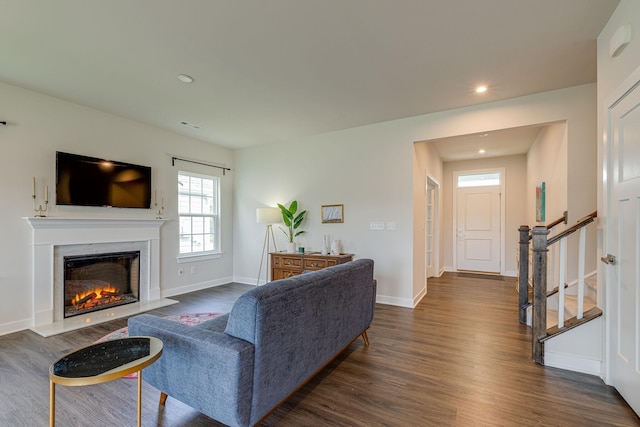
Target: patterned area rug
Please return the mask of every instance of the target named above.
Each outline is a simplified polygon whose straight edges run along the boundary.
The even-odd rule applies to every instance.
[[[222,315],[224,313],[212,312],[205,312],[203,313],[191,313],[166,316],[165,318],[169,320],[178,322],[185,325],[192,326]],[[95,341],[95,343],[128,337],[128,327],[123,327],[106,335],[103,337]],[[137,378],[137,374],[135,373],[125,377],[126,378]]]

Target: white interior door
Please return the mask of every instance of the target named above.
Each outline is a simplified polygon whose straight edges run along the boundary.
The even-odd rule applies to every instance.
[[[607,316],[608,322],[609,366],[610,382],[631,406],[636,413],[640,413],[640,251],[640,87],[637,83],[634,88],[609,109],[608,122],[608,134],[611,178],[608,241],[608,251],[616,257],[616,262],[608,264],[606,268],[609,286],[608,311]]]
[[[464,270],[491,273],[500,273],[501,247],[501,192],[499,186],[488,186],[484,187],[457,188],[457,227],[456,231],[457,251],[457,270]]]
[[[435,198],[436,188],[433,182],[428,179],[427,182],[426,201],[425,236],[425,253],[426,277],[429,278],[434,276],[434,260],[435,230]]]

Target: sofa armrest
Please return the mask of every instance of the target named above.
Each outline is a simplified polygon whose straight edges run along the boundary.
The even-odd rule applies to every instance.
[[[195,328],[152,315],[145,314],[129,318],[129,334],[133,336],[137,335],[158,337],[163,343],[163,354],[155,363],[144,369],[143,379],[158,389],[219,421],[229,425],[247,425],[250,418],[254,355],[254,346],[246,341],[231,336],[224,333]]]

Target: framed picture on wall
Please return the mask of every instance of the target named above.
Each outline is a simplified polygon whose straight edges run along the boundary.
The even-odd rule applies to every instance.
[[[545,182],[541,182],[536,188],[536,222],[545,222],[545,196],[546,188]]]
[[[344,223],[344,204],[337,204],[335,205],[321,205],[321,213],[322,223]]]

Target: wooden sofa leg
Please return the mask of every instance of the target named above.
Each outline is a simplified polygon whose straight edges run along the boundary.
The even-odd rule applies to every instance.
[[[365,346],[369,346],[369,341],[368,336],[366,331],[364,331],[361,335],[364,341],[365,345]]]
[[[161,406],[165,405],[168,395],[166,393],[162,392],[161,391],[159,403]]]

